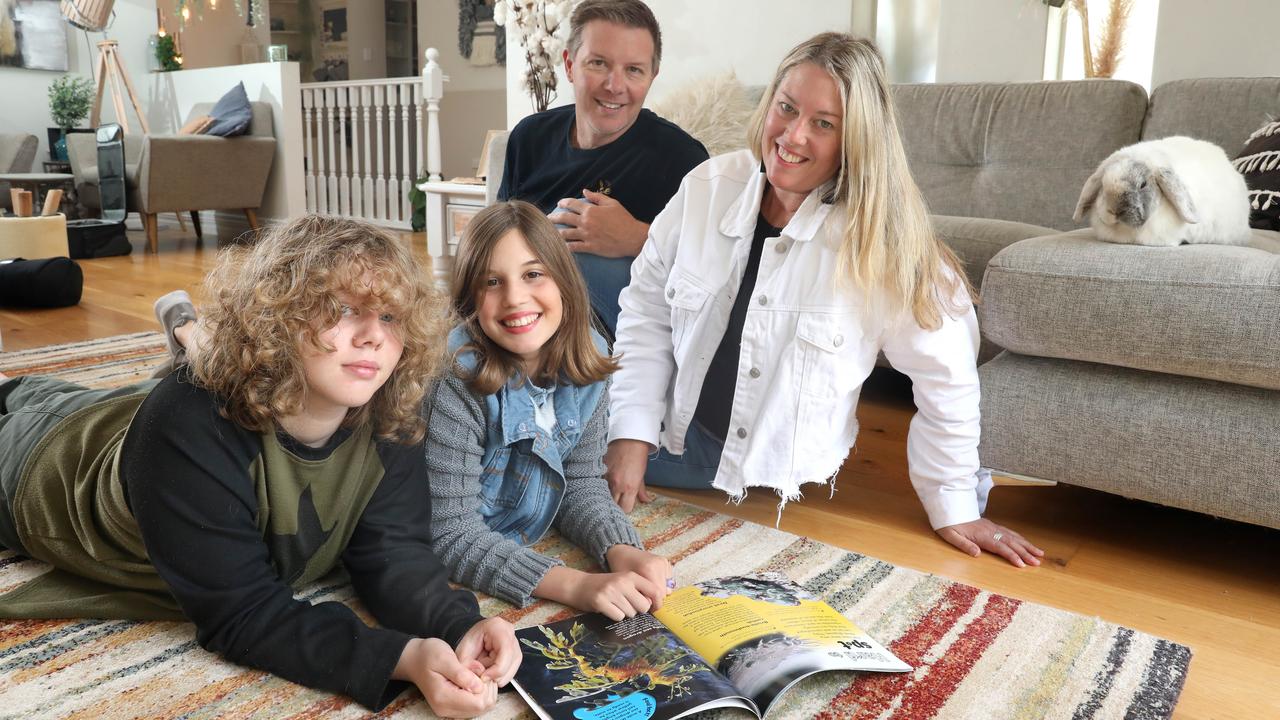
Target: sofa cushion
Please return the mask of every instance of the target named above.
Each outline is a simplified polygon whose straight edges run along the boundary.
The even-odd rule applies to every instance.
[[[966,274],[974,289],[979,289],[989,261],[1001,250],[1015,242],[1030,238],[1058,234],[1054,229],[1036,225],[994,219],[932,215],[931,220],[935,232],[958,256],[964,265]]]
[[[1235,168],[1240,171],[1246,180],[1252,209],[1250,225],[1255,228],[1280,231],[1280,119],[1266,122],[1251,135],[1234,161]]]
[[[1147,140],[1176,135],[1185,135],[1217,143],[1232,158],[1238,153],[1245,139],[1270,117],[1280,114],[1280,77],[1255,78],[1209,78],[1172,81],[1157,87],[1152,93],[1146,121],[1142,131],[1142,139]]]
[[[1274,480],[1280,476],[1280,424],[1280,393],[1238,385],[1089,363],[1005,353],[980,368],[982,429],[979,453],[984,465],[998,470],[1049,479],[1280,529],[1280,500]]]
[[[248,132],[253,118],[253,112],[242,81],[228,91],[213,107],[207,115],[214,121],[206,127],[203,134],[225,137],[241,135]]]
[[[1067,82],[894,85],[892,92],[911,170],[932,212],[944,215],[1003,219],[1065,230],[1077,227],[1072,217],[1081,186],[1098,164],[1115,150],[1138,141],[1147,103],[1142,86],[1110,79]]]
[[[1280,390],[1280,233],[1254,230],[1252,246],[1186,245],[1172,248],[1109,244],[1096,239],[1091,229],[1017,242],[996,255],[988,265],[978,312],[983,332],[1001,346],[1025,355],[1071,359],[1209,379]]]

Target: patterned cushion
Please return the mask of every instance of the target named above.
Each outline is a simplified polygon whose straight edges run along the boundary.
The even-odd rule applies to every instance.
[[[1268,230],[1280,230],[1280,120],[1273,119],[1254,132],[1247,140],[1244,147],[1234,161],[1235,166],[1245,177],[1253,210],[1250,220],[1251,227]]]

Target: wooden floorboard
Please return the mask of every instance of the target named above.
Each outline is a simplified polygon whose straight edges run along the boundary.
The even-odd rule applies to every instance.
[[[908,385],[898,376],[878,372],[868,383],[859,412],[859,446],[840,473],[833,498],[826,488],[811,488],[804,499],[787,505],[779,527],[904,566],[934,573],[1022,599],[1099,617],[1187,644],[1194,652],[1189,678],[1175,718],[1280,718],[1280,532],[1142,502],[1064,484],[1053,487],[997,487],[992,493],[988,516],[1025,534],[1048,552],[1041,568],[1018,570],[991,556],[971,560],[933,535],[906,476],[905,441],[912,407]],[[135,251],[131,256],[82,261],[86,287],[80,306],[55,310],[0,310],[0,331],[6,351],[156,329],[150,303],[159,295],[179,287],[199,290],[202,275],[218,252],[211,238],[202,247],[176,229],[161,230],[159,255],[144,255],[141,232],[130,232]],[[766,492],[753,492],[739,505],[727,503],[719,493],[668,493],[719,512],[770,525],[777,519],[777,500]],[[422,257],[425,245],[422,235],[405,236]]]

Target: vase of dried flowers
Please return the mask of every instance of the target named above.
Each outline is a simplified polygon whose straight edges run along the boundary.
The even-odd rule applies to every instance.
[[[557,80],[556,67],[566,47],[570,15],[578,0],[498,0],[494,13],[494,24],[511,27],[525,52],[526,66],[523,82],[538,112],[545,111],[556,96]]]

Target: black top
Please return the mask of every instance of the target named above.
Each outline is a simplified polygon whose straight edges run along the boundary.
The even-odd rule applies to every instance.
[[[748,307],[756,282],[765,239],[779,237],[782,229],[771,226],[761,213],[757,220],[747,263],[737,296],[732,307],[725,332],[708,368],[694,415],[694,421],[722,442],[726,439],[731,417],[741,349],[741,339]]]
[[[571,140],[575,117],[574,105],[567,105],[530,116],[520,121],[509,136],[502,181],[497,195],[500,200],[517,199],[529,202],[549,214],[561,199],[583,197],[582,188],[604,193],[618,200],[636,220],[650,224],[676,192],[684,175],[709,157],[703,145],[674,124],[643,108],[634,124],[621,137],[601,147],[585,150],[573,147]]]
[[[380,710],[408,685],[389,678],[410,637],[440,637],[454,646],[480,616],[473,594],[447,586],[448,573],[430,548],[431,509],[422,446],[373,441],[366,431],[340,431],[322,448],[306,447],[282,432],[266,435],[249,431],[218,415],[218,400],[181,370],[168,375],[146,398],[129,426],[120,455],[120,475],[151,562],[195,627],[201,646],[230,660],[265,670],[299,684],[349,695],[364,705]],[[323,573],[316,560],[338,553],[362,602],[383,626],[372,629],[342,603],[297,600],[289,583]],[[359,501],[347,503],[347,487],[373,477]],[[350,533],[344,547],[328,545],[331,535]]]

